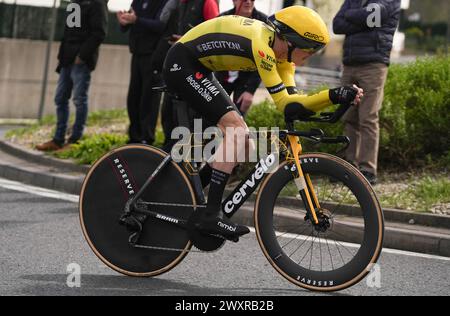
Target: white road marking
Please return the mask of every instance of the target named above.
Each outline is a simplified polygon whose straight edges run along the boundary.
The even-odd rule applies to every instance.
[[[450,263],[450,258],[446,257],[418,253],[400,250],[385,248],[384,247],[382,253],[400,255],[421,258],[434,260],[449,261]],[[282,238],[304,240],[310,238],[310,236],[296,235],[292,234],[288,234],[277,232],[277,236],[281,236]],[[361,246],[356,244],[344,242],[339,242],[340,245],[351,248],[358,248]],[[250,228],[251,232],[255,233],[255,228]],[[320,243],[327,243],[323,240],[321,240]],[[319,243],[316,238],[315,243]]]
[[[23,192],[40,196],[50,198],[62,200],[74,203],[79,203],[79,196],[64,193],[52,190],[44,189],[42,188],[0,178],[0,187],[1,187],[15,191]],[[428,259],[446,261],[450,261],[450,258],[438,256],[405,251],[399,250],[394,249],[384,248],[383,253],[407,256]],[[286,238],[304,240],[310,236],[302,236],[291,234],[277,233],[277,235]],[[359,248],[359,245],[356,244],[340,242],[344,246],[352,248]],[[251,232],[255,233],[255,228],[250,227]],[[322,244],[326,241],[321,241]]]
[[[0,178],[0,187],[1,187],[15,191],[23,192],[40,196],[50,198],[62,200],[74,203],[79,203],[79,196],[75,195],[72,195],[52,190],[45,189],[38,187],[24,184],[19,182],[13,181],[8,180]]]

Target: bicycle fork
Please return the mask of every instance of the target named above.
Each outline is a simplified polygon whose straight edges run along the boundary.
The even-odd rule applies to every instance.
[[[319,225],[319,220],[317,215],[316,210],[320,208],[320,204],[312,184],[309,174],[304,175],[300,162],[300,158],[299,157],[302,153],[302,147],[299,140],[299,136],[288,135],[288,138],[294,159],[296,167],[298,171],[298,178],[295,179],[295,183],[303,202],[308,215],[309,215],[315,225]]]

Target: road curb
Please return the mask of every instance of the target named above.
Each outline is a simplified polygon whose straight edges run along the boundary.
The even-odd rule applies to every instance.
[[[450,216],[412,212],[388,208],[383,208],[383,210],[385,221],[407,224],[425,226],[439,228],[450,229]],[[277,205],[287,207],[298,207],[298,199],[294,198],[286,197],[279,197],[277,200]],[[339,213],[350,216],[354,215],[355,211],[351,206],[340,205],[339,208]],[[257,194],[255,192],[249,199],[250,202],[255,202]],[[227,189],[226,194],[230,194],[232,191]],[[415,224],[411,224],[412,221]]]
[[[432,227],[450,229],[450,216],[431,214],[412,212],[388,208],[383,208],[384,217],[386,221],[390,221],[399,223],[410,224],[411,222],[415,223],[411,225],[420,225]],[[282,197],[277,200],[283,206],[298,206],[298,199],[286,197]],[[354,214],[352,206],[341,205],[338,212],[350,216]]]
[[[0,164],[0,176],[6,179],[44,188],[74,195],[79,195],[84,178],[83,176],[76,176],[60,174],[49,174],[34,170],[7,165]]]
[[[75,164],[73,161],[66,161],[59,159],[51,157],[43,153],[38,152],[25,149],[22,147],[12,143],[4,140],[0,140],[0,149],[6,153],[16,157],[33,163],[40,164],[47,166],[51,166],[64,171],[80,173],[87,173],[89,169],[89,166]]]
[[[387,248],[447,257],[450,257],[450,235],[439,234],[414,231],[410,231],[398,228],[386,227],[384,237],[383,248]],[[362,227],[349,222],[342,222],[333,229],[341,236],[346,236],[341,241],[355,243],[361,240],[361,235]],[[243,207],[233,218],[238,224],[254,227],[254,219],[253,208],[249,207]],[[303,218],[296,217],[290,214],[273,219],[279,227],[292,225],[292,221],[303,221]]]

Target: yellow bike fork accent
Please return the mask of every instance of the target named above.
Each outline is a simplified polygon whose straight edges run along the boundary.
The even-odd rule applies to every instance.
[[[305,176],[307,182],[308,188],[308,189],[313,197],[315,203],[317,207],[318,208],[320,209],[321,207],[313,186],[311,181],[310,176],[311,175],[307,174]]]
[[[317,197],[313,189],[311,181],[309,175],[306,176],[306,180],[308,183],[306,186],[305,178],[300,162],[299,157],[302,152],[302,147],[299,141],[299,136],[288,135],[288,139],[291,147],[297,169],[298,170],[299,178],[295,179],[297,186],[300,186],[304,190],[308,205],[311,211],[313,218],[315,224],[319,224],[318,218],[313,204],[311,199],[311,195],[309,191],[311,188],[313,197],[317,205],[319,205]]]

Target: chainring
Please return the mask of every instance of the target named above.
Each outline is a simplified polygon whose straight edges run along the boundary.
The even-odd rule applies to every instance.
[[[193,245],[198,249],[202,251],[208,252],[212,252],[217,250],[221,248],[225,244],[226,240],[223,238],[209,235],[201,233],[196,227],[196,223],[198,223],[201,216],[202,210],[198,210],[193,212],[188,221],[187,226],[188,235]]]

